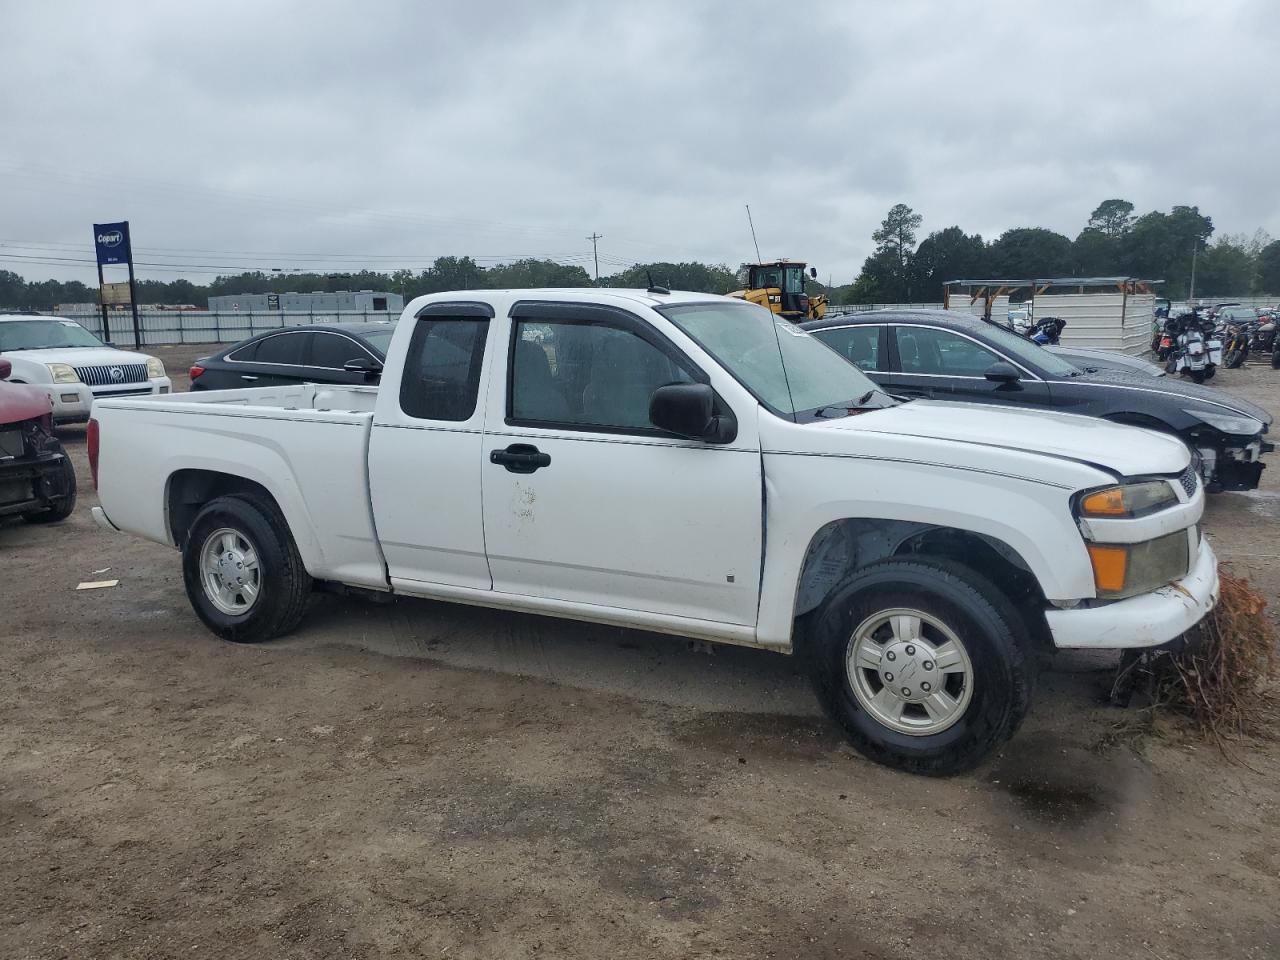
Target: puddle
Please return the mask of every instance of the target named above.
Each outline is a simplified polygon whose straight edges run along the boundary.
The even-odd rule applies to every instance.
[[[1151,804],[1151,786],[1147,772],[1136,758],[1120,753],[1105,757],[1082,748],[1078,743],[1063,739],[1051,731],[1040,731],[1018,737],[1008,744],[985,778],[993,789],[1007,795],[1016,809],[1028,822],[1055,829],[1077,829],[1101,820],[1111,827],[1130,817],[1139,816]]]
[[[1092,818],[1104,808],[1098,790],[1087,786],[1067,785],[1046,780],[1022,779],[1009,784],[1001,784],[1014,799],[1025,813],[1042,822],[1058,824],[1080,823]]]

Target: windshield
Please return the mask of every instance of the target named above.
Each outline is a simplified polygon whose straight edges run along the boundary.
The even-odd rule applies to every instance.
[[[103,347],[103,343],[73,320],[33,319],[29,320],[0,322],[0,352],[54,348]]]
[[[996,324],[988,324],[982,328],[985,336],[993,345],[1019,362],[1038,368],[1053,377],[1067,377],[1079,375],[1083,371],[1063,358],[1045,349],[1038,344]]]
[[[871,394],[880,396],[875,406],[883,406],[887,402],[874,383],[856,367],[806,331],[756,305],[725,300],[659,308],[662,313],[701,346],[775,414],[797,421],[840,415],[841,411],[867,404]]]

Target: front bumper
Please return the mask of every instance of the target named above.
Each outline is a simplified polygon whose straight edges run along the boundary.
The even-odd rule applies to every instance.
[[[91,387],[83,383],[61,384],[44,384],[40,385],[48,394],[53,404],[53,422],[62,424],[84,422],[90,418],[92,403],[96,399],[170,393],[173,386],[168,376],[116,386]]]
[[[65,453],[43,453],[35,457],[27,457],[0,462],[0,516],[40,511],[68,494],[64,477]]]
[[[1061,649],[1129,649],[1159,646],[1176,639],[1203,619],[1217,603],[1220,589],[1217,559],[1207,540],[1202,538],[1194,564],[1185,578],[1146,594],[1097,606],[1065,610],[1048,610],[1045,615],[1055,646]]]

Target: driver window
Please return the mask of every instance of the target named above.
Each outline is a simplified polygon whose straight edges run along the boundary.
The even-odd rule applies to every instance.
[[[946,331],[929,328],[900,326],[895,328],[901,372],[959,377],[983,377],[988,369],[1002,358],[993,352],[965,337]]]
[[[641,431],[655,430],[649,419],[649,401],[656,388],[667,384],[696,382],[682,363],[631,331],[602,324],[516,320],[511,365],[510,420],[515,421]]]

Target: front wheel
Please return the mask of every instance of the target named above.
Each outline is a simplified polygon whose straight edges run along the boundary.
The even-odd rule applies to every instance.
[[[1245,358],[1245,351],[1237,347],[1233,347],[1224,354],[1224,366],[1229,369],[1237,369],[1243,365]]]
[[[303,617],[312,586],[286,522],[274,503],[264,497],[248,493],[216,498],[204,506],[197,515],[183,545],[183,576],[188,597],[198,617],[212,632],[229,641],[247,643],[267,640],[291,631]]]
[[[51,441],[57,451],[63,455],[58,467],[58,485],[62,492],[60,496],[43,509],[23,514],[23,520],[29,523],[39,524],[60,522],[70,516],[74,511],[77,500],[77,481],[72,463],[59,442]]]
[[[817,612],[810,633],[801,639],[812,680],[823,705],[862,753],[879,763],[920,774],[947,775],[970,769],[1013,734],[1029,708],[1035,665],[1023,621],[1011,604],[993,585],[965,567],[944,559],[892,559],[863,568],[830,593]]]
[[[1272,353],[1271,364],[1272,369],[1280,369],[1280,345],[1277,345]]]

